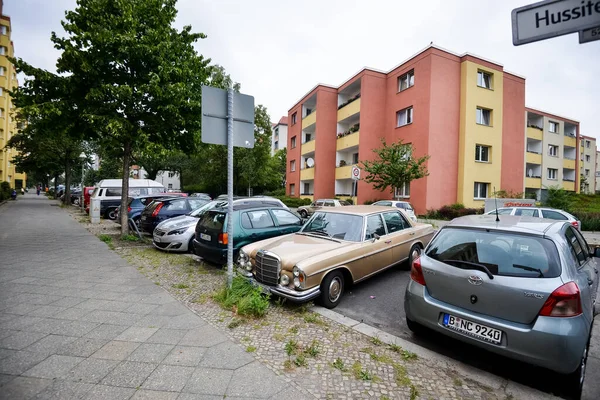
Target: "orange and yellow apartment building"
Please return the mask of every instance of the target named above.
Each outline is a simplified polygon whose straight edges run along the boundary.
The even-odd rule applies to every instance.
[[[352,196],[356,205],[372,200],[397,197],[409,200],[418,214],[457,202],[469,207],[483,207],[485,197],[491,197],[494,189],[518,192],[526,192],[529,139],[528,116],[525,105],[525,78],[504,70],[502,65],[468,53],[461,55],[431,45],[387,73],[366,67],[338,87],[318,84],[290,109],[288,114],[287,171],[286,193],[291,196],[315,199]],[[427,165],[429,175],[388,193],[378,191],[362,179],[354,186],[350,170],[361,161],[375,159],[374,149],[380,147],[382,140],[391,143],[400,140],[413,145],[414,156],[430,155]],[[573,121],[539,112],[542,123],[552,121],[579,137],[579,124]],[[542,153],[544,131],[532,129],[536,142],[534,148]],[[577,174],[564,175],[561,167],[560,180],[563,176],[574,177],[571,190],[578,188]],[[542,163],[539,159],[539,185],[528,191],[541,189]],[[574,161],[578,161],[578,146],[573,145]],[[572,138],[565,136],[564,143]]]

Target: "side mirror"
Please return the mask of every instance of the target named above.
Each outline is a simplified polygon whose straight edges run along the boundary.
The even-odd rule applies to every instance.
[[[374,242],[380,239],[380,235],[376,234],[374,234],[372,241],[373,242]]]

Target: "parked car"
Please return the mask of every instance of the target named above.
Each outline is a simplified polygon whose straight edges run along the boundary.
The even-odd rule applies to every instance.
[[[172,251],[193,252],[193,240],[195,233],[197,224],[201,214],[208,210],[218,207],[225,208],[228,202],[212,201],[187,214],[169,219],[158,224],[153,233],[153,243],[156,248],[161,250]],[[234,200],[234,205],[251,205],[259,207],[262,206],[278,206],[275,203],[261,199],[253,199],[249,198],[245,199]]]
[[[258,205],[250,199],[246,199],[241,203],[233,203],[232,227],[233,231],[234,261],[237,257],[240,249],[245,245],[261,240],[296,232],[302,227],[302,219],[288,210],[275,204],[268,200],[269,205]],[[193,244],[195,254],[213,263],[222,264],[226,262],[228,238],[226,222],[226,218],[229,218],[226,204],[207,211],[201,216],[197,224]]]
[[[206,193],[194,193],[190,194],[190,197],[196,197],[205,199],[209,201],[213,200],[212,199],[210,195]]]
[[[140,215],[140,220],[139,227],[144,231],[151,234],[159,223],[165,220],[175,217],[186,214],[208,203],[206,200],[184,197],[168,198],[162,198],[155,200],[144,208]]]
[[[300,231],[294,234],[250,244],[241,249],[238,261],[241,272],[265,290],[296,302],[304,302],[317,298],[326,308],[333,308],[339,304],[343,295],[344,288],[407,260],[411,263],[429,242],[434,232],[431,225],[414,223],[403,210],[392,210],[388,207],[366,206],[346,206],[318,210],[307,222]]]
[[[417,218],[414,212],[414,209],[410,203],[405,201],[386,200],[382,200],[374,203],[371,205],[378,206],[386,206],[399,208],[404,210],[411,219],[416,222]]]
[[[579,386],[582,382],[598,284],[598,263],[581,233],[568,222],[528,217],[501,215],[498,223],[493,215],[459,217],[441,228],[420,257],[414,260],[404,302],[408,327],[417,333],[422,326],[490,351],[568,375],[572,385]]]
[[[333,199],[320,199],[313,202],[310,205],[298,207],[297,211],[302,218],[307,218],[312,215],[316,211],[321,209],[324,207],[337,207],[346,206],[349,204],[341,200]]]
[[[92,199],[100,199],[100,213],[104,218],[114,220],[116,217],[115,210],[121,204],[122,179],[104,179],[98,183],[91,196]],[[137,196],[151,194],[165,193],[167,191],[161,183],[147,179],[137,179],[129,178],[129,191],[128,195],[133,196]]]
[[[569,213],[559,209],[543,207],[503,207],[498,209],[498,215],[510,215],[530,217],[569,221],[569,223],[581,231],[581,222],[575,217]],[[495,209],[486,213],[488,215],[493,215],[497,214]]]
[[[131,218],[139,226],[141,214],[145,207],[149,205],[154,201],[160,199],[178,198],[179,196],[173,193],[159,193],[157,194],[148,195],[140,196],[129,196],[127,201],[128,207],[128,219]],[[115,222],[120,224],[120,220],[119,216],[120,212],[120,206],[118,206],[115,211]]]

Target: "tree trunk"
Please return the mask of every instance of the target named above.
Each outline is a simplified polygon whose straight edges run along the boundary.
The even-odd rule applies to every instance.
[[[71,174],[71,170],[70,159],[67,157],[65,160],[65,184],[64,197],[63,204],[68,205],[70,205],[70,192]]]
[[[58,186],[58,174],[55,174],[54,177],[54,196],[55,200],[57,198]]]
[[[121,232],[123,236],[129,233],[128,219],[127,204],[128,200],[129,178],[129,165],[131,158],[131,143],[125,143],[124,146],[123,161],[122,188],[122,192],[120,209],[119,216],[121,224]]]

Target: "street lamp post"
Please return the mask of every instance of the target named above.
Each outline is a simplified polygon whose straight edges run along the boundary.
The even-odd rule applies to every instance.
[[[85,152],[80,153],[80,158],[82,158],[82,166],[81,185],[80,204],[80,206],[83,210],[84,206],[84,197],[85,199],[84,192],[84,174],[85,160],[86,156]]]

